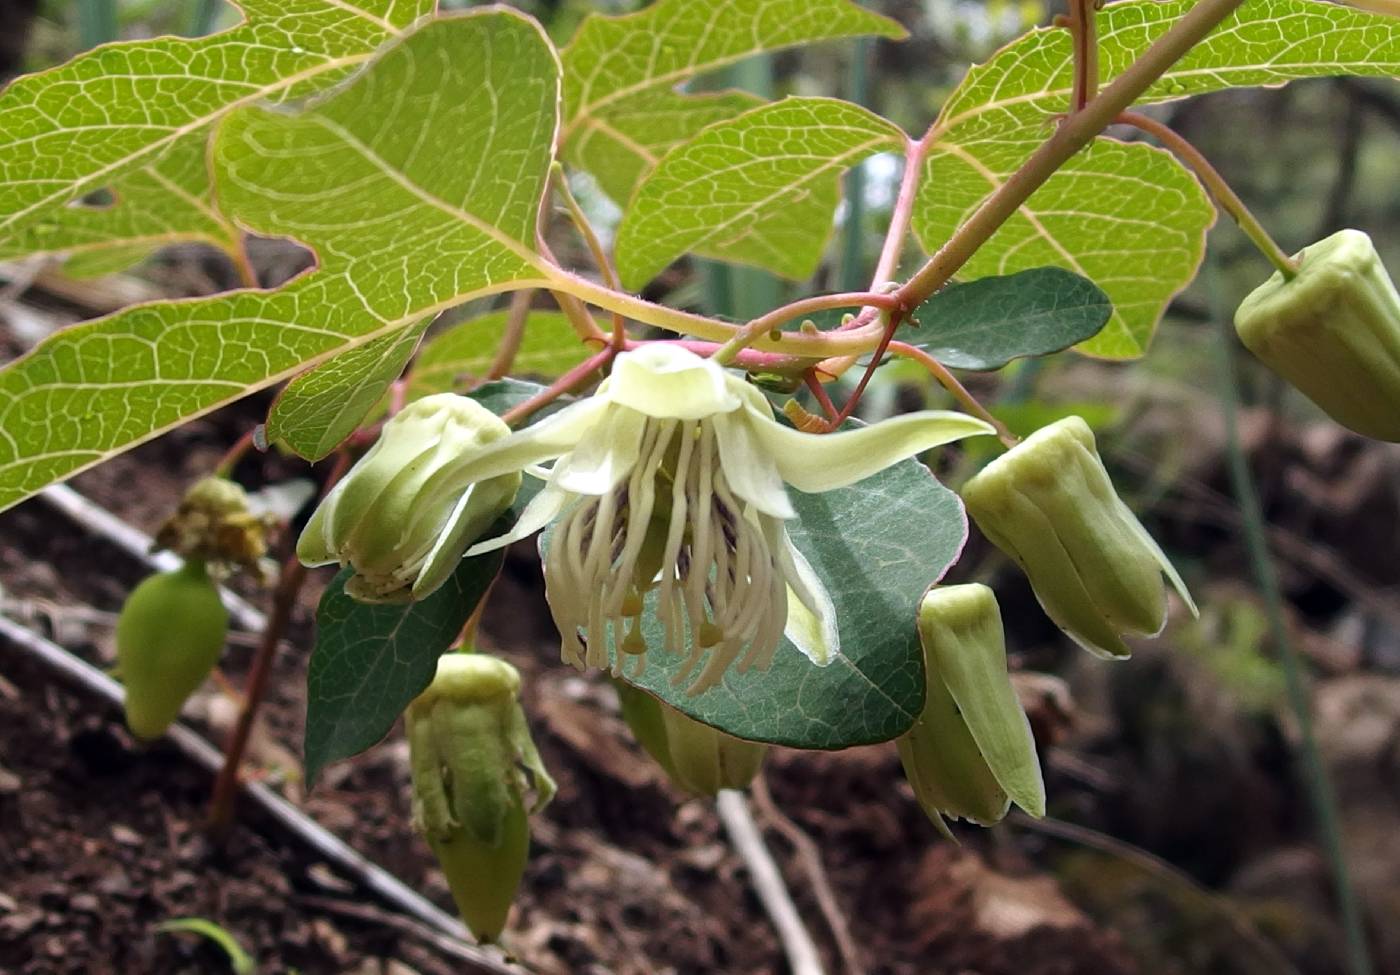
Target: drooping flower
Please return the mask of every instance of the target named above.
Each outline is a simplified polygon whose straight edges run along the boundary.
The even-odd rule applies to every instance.
[[[507,438],[511,429],[488,409],[468,397],[447,393],[425,397],[409,404],[386,423],[378,440],[321,502],[298,539],[297,555],[304,564],[314,566],[337,562],[354,570],[345,587],[348,594],[364,602],[400,602],[427,597],[448,579],[466,551],[512,503],[522,480],[519,471],[445,488],[436,477],[445,469],[459,464],[487,445]]]
[[[897,740],[897,748],[907,777],[922,808],[939,830],[949,836],[944,816],[990,825],[1000,821],[1013,801],[1035,817],[1044,815],[1044,788],[1031,729],[1008,675],[1003,627],[995,594],[982,584],[935,587],[926,594],[919,607],[918,628],[925,661],[926,694],[924,710],[911,729]]]
[[[690,694],[717,684],[730,666],[767,668],[784,634],[817,665],[828,664],[839,645],[834,609],[826,588],[788,536],[784,522],[796,516],[784,484],[813,493],[847,486],[915,453],[955,439],[992,432],[988,425],[961,414],[931,411],[900,416],[860,429],[823,435],[798,432],[777,422],[764,395],[733,373],[676,345],[656,343],[617,356],[611,375],[595,394],[442,470],[433,489],[458,490],[463,485],[525,468],[546,482],[508,535],[474,546],[469,555],[507,544],[558,520],[545,554],[547,598],[562,638],[561,657],[577,667],[608,667],[609,634],[619,650],[612,668],[619,675],[624,654],[641,658],[649,649],[639,626],[647,595],[655,590],[655,612],[664,627],[664,650],[687,656],[676,681],[691,679]],[[532,466],[557,457],[551,469]]]
[[[1400,443],[1400,296],[1367,233],[1347,228],[1303,250],[1299,255],[1297,275],[1287,279],[1279,272],[1246,297],[1236,313],[1235,322],[1240,339],[1259,358],[1340,423],[1364,435]]]
[[[1127,657],[1131,652],[1123,638],[1124,633],[1152,636],[1162,631],[1167,615],[1166,576],[1194,614],[1196,608],[1179,574],[1127,505],[1120,499],[1099,456],[1092,431],[1081,417],[1069,416],[1037,431],[968,481],[961,492],[968,512],[987,538],[1021,566],[1046,614],[1079,645],[1102,657]]]

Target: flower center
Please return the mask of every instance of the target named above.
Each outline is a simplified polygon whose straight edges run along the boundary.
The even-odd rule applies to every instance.
[[[721,466],[713,425],[704,420],[650,419],[645,426],[638,460],[628,479],[606,495],[586,498],[561,518],[547,553],[545,568],[552,612],[563,637],[563,658],[576,666],[608,667],[608,631],[619,651],[612,670],[620,675],[623,656],[634,656],[640,674],[649,645],[641,630],[641,616],[648,602],[663,628],[664,649],[687,658],[673,682],[684,682],[709,655],[689,689],[693,695],[717,683],[736,660],[741,670],[768,663],[780,640],[787,617],[787,584],[777,559],[778,533],[765,530],[764,518],[733,494]]]

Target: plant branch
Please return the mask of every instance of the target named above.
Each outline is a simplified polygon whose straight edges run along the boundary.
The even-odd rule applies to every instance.
[[[1069,29],[1073,38],[1074,58],[1074,79],[1071,100],[1070,112],[1081,111],[1097,93],[1099,77],[1098,48],[1096,30],[1096,0],[1068,0],[1069,12]]]
[[[850,307],[867,307],[895,311],[899,309],[899,303],[890,294],[874,292],[852,292],[814,296],[796,301],[756,318],[735,332],[713,356],[722,364],[730,364],[739,352],[766,336],[772,341],[780,341],[790,336],[775,336],[782,324],[812,312]],[[822,335],[801,333],[810,339]]]
[[[306,568],[293,552],[285,561],[273,592],[270,610],[252,661],[238,717],[225,749],[224,761],[214,783],[210,805],[209,828],[216,837],[226,834],[232,821],[242,761],[257,713],[265,694],[279,645],[307,576]],[[351,460],[350,454],[343,450],[338,453],[321,493],[322,498],[348,470]]]
[[[620,281],[603,245],[571,191],[561,163],[555,161],[551,168],[552,181],[561,194],[572,222],[587,246],[598,270],[607,286],[617,291],[621,290]],[[612,343],[615,349],[620,350],[624,347],[626,336],[623,316],[618,312],[612,311]]]
[[[825,975],[819,953],[793,902],[778,868],[764,842],[743,793],[732,790],[721,790],[716,798],[716,808],[736,851],[748,867],[753,887],[773,923],[788,961],[792,975]]]
[[[966,411],[992,425],[1003,444],[1009,448],[1014,446],[1020,441],[1006,426],[980,403],[940,361],[922,349],[900,341],[891,341],[888,347],[889,353],[913,360],[925,368],[957,401]]]
[[[534,289],[526,289],[512,293],[505,332],[486,374],[488,380],[500,379],[508,374],[512,368],[522,342],[530,308],[534,295]]]
[[[609,343],[605,347],[571,369],[549,386],[536,395],[501,414],[501,420],[510,426],[514,426],[528,416],[569,392],[582,383],[594,372],[608,364],[618,351]]]
[[[1298,264],[1275,241],[1206,157],[1186,138],[1165,124],[1139,113],[1125,112],[1119,115],[1117,122],[1132,126],[1154,137],[1195,173],[1222,209],[1234,219],[1241,229],[1267,259],[1289,280],[1298,274]]]
[[[915,307],[941,288],[1055,171],[1094,139],[1190,49],[1242,4],[1243,0],[1199,0],[1125,70],[1080,111],[1065,118],[1054,133],[1001,185],[897,293],[905,308]]]

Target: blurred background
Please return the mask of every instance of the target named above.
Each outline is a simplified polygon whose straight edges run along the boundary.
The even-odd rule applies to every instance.
[[[1241,973],[1346,973],[1348,949],[1328,849],[1344,847],[1376,972],[1400,972],[1400,451],[1342,430],[1240,349],[1228,322],[1238,301],[1271,270],[1228,219],[1215,226],[1201,277],[1173,303],[1145,359],[1118,363],[1065,354],[962,378],[1018,433],[1077,412],[1093,425],[1120,490],[1182,570],[1202,609],[1199,621],[1177,611],[1161,639],[1140,642],[1131,661],[1107,663],[1078,652],[1043,616],[1022,576],[976,534],[949,580],[994,583],[1003,607],[1017,680],[1042,749],[1051,816],[939,839],[903,782],[893,745],[828,754],[774,750],[753,802],[760,822],[831,973]],[[194,913],[214,920],[273,972],[431,973],[472,970],[255,815],[218,848],[200,830],[210,780],[167,743],[138,747],[106,706],[69,690],[0,639],[0,970],[19,973],[224,971],[228,961],[205,943],[156,936],[159,921]],[[785,972],[784,954],[710,805],[678,795],[631,741],[606,683],[561,667],[529,546],[511,556],[482,624],[483,638],[527,675],[527,710],[562,793],[540,822],[511,945],[528,972]],[[1290,253],[1345,226],[1370,232],[1393,274],[1400,274],[1400,93],[1393,82],[1328,79],[1203,97],[1151,110],[1200,147]],[[968,67],[1060,10],[1040,2],[870,2],[911,30],[908,42],[841,42],[749,61],[710,81],[767,95],[824,94],[856,100],[921,134]],[[256,737],[252,765],[316,820],[446,908],[447,890],[408,824],[406,748],[399,733],[304,791],[299,776],[305,670],[318,585],[305,594]],[[108,537],[37,498],[0,516],[0,611],[103,667],[111,664],[113,612],[146,569]],[[0,264],[0,362],[19,356],[53,330],[143,299],[206,294],[235,286],[237,276],[220,253],[184,243],[91,268],[45,261]],[[868,283],[899,177],[899,161],[877,155],[850,176],[828,260],[812,282],[781,282],[761,272],[688,260],[669,268],[648,296],[741,319],[811,290],[858,288]],[[238,20],[225,2],[0,0],[0,78],[53,65],[105,40],[212,32]],[[252,397],[74,479],[76,490],[132,526],[152,532],[189,484],[265,413],[271,394]],[[862,408],[868,418],[952,401],[920,371],[882,368]],[[1338,803],[1336,823],[1318,822],[1287,670],[1291,654],[1306,685],[1307,713]],[[218,740],[230,720],[252,640],[235,640],[217,681],[197,701],[201,726]],[[588,12],[626,13],[638,3],[520,2],[562,44]],[[306,252],[285,242],[256,241],[251,253],[262,284],[272,286],[307,266]],[[250,488],[309,476],[306,465],[274,452],[245,459],[234,474]],[[955,488],[991,456],[973,449],[943,452],[938,471]],[[607,239],[617,206],[582,178],[573,187]],[[1252,554],[1241,488],[1259,501],[1271,562]],[[565,228],[555,246],[564,263],[587,268],[588,256]]]

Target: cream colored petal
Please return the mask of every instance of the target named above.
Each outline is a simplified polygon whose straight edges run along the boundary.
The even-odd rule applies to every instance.
[[[573,449],[561,457],[553,469],[550,480],[561,489],[572,493],[600,496],[612,490],[628,478],[637,464],[643,435],[648,419],[644,414],[628,407],[613,405],[583,435]]]
[[[775,525],[779,534],[774,549],[788,585],[788,609],[784,635],[817,666],[827,666],[840,651],[840,641],[835,607],[824,584],[808,561],[794,545],[781,523],[765,519],[767,525]]]
[[[466,551],[465,557],[471,557],[502,548],[529,536],[545,527],[567,506],[573,496],[551,484],[547,484],[527,505],[510,531],[503,535],[477,543]]]
[[[964,414],[946,411],[925,411],[897,416],[857,429],[827,434],[805,433],[782,425],[751,409],[748,417],[751,427],[766,453],[772,458],[785,481],[803,492],[821,492],[847,486],[872,475],[906,458],[933,447],[966,437],[991,434],[995,431],[989,424]]]
[[[700,419],[738,409],[741,404],[730,385],[740,381],[727,375],[722,367],[710,359],[703,358],[677,345],[654,343],[620,355],[616,358],[611,375],[599,392],[599,396],[657,418]]]
[[[712,421],[718,443],[721,467],[727,482],[735,495],[753,505],[758,511],[776,518],[787,519],[796,517],[777,465],[752,429],[755,422],[747,410],[716,416]]]

